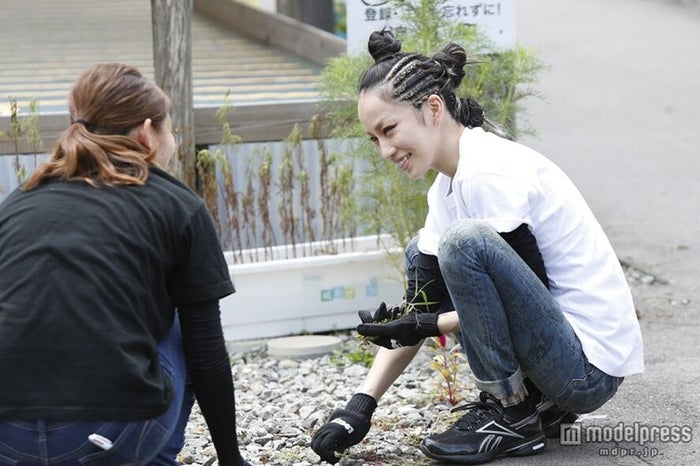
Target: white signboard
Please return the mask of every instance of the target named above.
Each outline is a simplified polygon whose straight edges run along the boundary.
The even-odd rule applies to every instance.
[[[515,44],[515,0],[487,1],[465,0],[448,0],[440,7],[442,17],[447,21],[461,22],[478,28],[499,48],[512,48]],[[350,54],[366,50],[368,38],[372,31],[380,30],[386,27],[391,27],[400,39],[401,32],[400,12],[395,9],[389,0],[346,0],[347,24],[347,49]]]

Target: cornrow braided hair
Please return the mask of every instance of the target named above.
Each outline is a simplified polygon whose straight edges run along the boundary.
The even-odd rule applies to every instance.
[[[393,90],[392,95],[397,101],[410,101],[417,109],[426,100],[429,95],[440,92],[449,86],[449,81],[445,79],[446,71],[444,67],[434,59],[423,57],[418,54],[408,54],[397,61],[385,78],[384,82],[388,83]]]
[[[484,122],[482,108],[474,101],[470,99],[459,100],[455,93],[465,75],[464,66],[468,63],[466,53],[462,47],[454,43],[449,43],[432,57],[427,57],[421,54],[401,52],[401,42],[394,37],[391,31],[385,29],[371,33],[368,44],[368,50],[376,62],[362,74],[358,87],[359,91],[380,86],[388,91],[387,96],[401,102],[408,102],[418,109],[431,94],[438,94],[445,101],[447,109],[454,118],[466,126],[482,126]]]

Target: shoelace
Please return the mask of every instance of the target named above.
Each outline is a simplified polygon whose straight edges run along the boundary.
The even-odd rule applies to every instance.
[[[456,412],[464,410],[470,410],[464,415],[453,425],[459,430],[466,431],[472,430],[472,428],[496,414],[503,414],[503,408],[495,397],[486,392],[480,392],[480,401],[470,402],[452,409],[451,412]]]

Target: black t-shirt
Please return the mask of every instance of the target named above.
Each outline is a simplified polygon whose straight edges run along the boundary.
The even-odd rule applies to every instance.
[[[154,417],[166,410],[173,392],[161,369],[155,346],[172,325],[175,306],[221,298],[234,291],[210,215],[201,199],[184,185],[160,169],[153,168],[145,186],[95,188],[83,182],[49,181],[30,191],[14,190],[0,206],[0,411],[0,419],[52,419],[129,421]]]

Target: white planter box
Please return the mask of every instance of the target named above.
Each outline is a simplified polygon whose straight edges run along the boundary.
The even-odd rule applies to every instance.
[[[285,259],[291,252],[291,247],[273,247],[274,260],[234,264],[233,252],[225,252],[231,276],[237,291],[220,301],[225,340],[233,341],[355,328],[360,322],[356,312],[361,309],[374,310],[382,300],[390,304],[399,302],[403,296],[403,252],[394,247],[388,253],[378,246],[376,236],[334,242],[339,250],[353,250],[336,254],[312,255],[313,251],[320,250],[328,243],[302,244],[296,247],[300,256],[306,250],[307,257]],[[244,251],[243,257],[265,257],[263,250]]]

